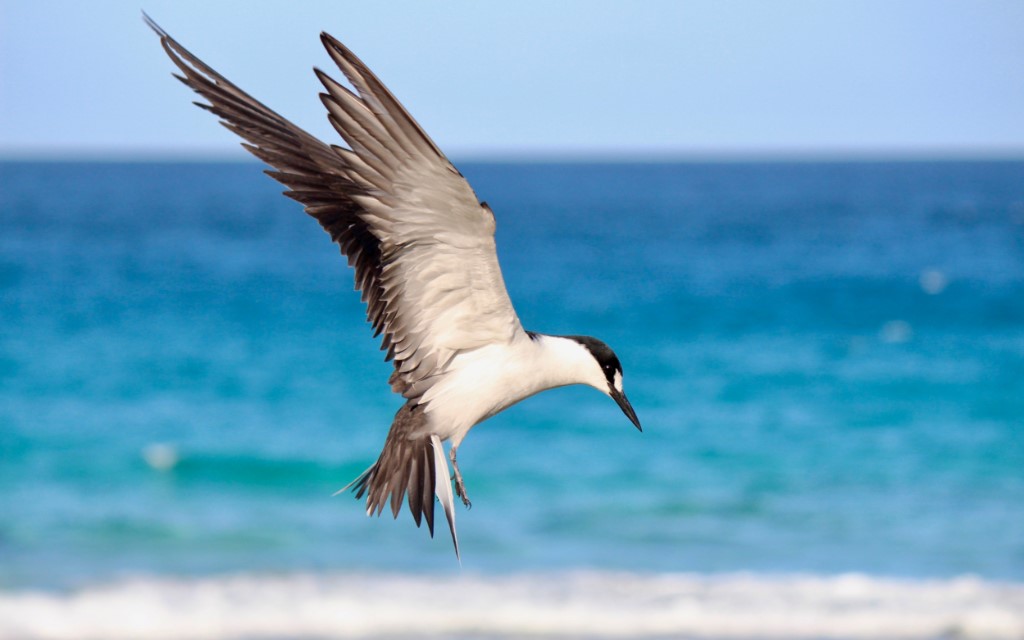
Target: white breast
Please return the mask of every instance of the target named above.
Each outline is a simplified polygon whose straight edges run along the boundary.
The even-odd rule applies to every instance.
[[[600,389],[606,385],[599,367],[587,350],[575,341],[559,337],[540,335],[531,337],[523,333],[508,344],[494,344],[460,354],[455,358],[441,380],[435,383],[423,397],[431,432],[451,441],[457,447],[471,427],[515,403],[546,389],[578,383],[589,384]]]

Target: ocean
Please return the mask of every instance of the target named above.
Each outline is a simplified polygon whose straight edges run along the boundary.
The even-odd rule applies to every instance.
[[[212,638],[361,637],[1024,638],[1024,162],[814,162],[623,163],[456,163],[497,216],[499,255],[510,294],[526,329],[548,333],[595,335],[614,347],[625,370],[625,387],[645,430],[638,433],[610,399],[591,389],[571,387],[540,394],[473,429],[458,451],[473,509],[458,509],[461,565],[443,525],[433,540],[409,516],[370,518],[350,495],[331,496],[375,460],[400,401],[385,384],[390,369],[371,334],[348,266],[326,234],[253,163],[0,163],[0,638]]]

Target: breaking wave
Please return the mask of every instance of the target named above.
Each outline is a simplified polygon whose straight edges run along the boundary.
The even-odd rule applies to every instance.
[[[571,638],[679,637],[698,638],[1024,638],[1024,583],[989,581],[971,576],[930,580],[891,579],[858,574],[777,576],[741,573],[714,575],[571,572],[550,574],[440,576],[338,573],[334,574],[246,575],[186,579],[136,578],[64,592],[0,591],[0,638],[37,639],[151,639],[438,637],[508,638],[514,637]]]

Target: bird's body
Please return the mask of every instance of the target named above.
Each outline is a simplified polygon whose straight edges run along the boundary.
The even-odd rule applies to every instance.
[[[457,494],[469,505],[455,454],[470,428],[510,406],[545,389],[572,384],[588,384],[613,397],[638,429],[640,425],[622,390],[622,370],[616,355],[601,341],[584,336],[552,336],[524,331],[505,289],[494,243],[495,219],[490,207],[479,201],[466,180],[377,78],[342,43],[322,33],[324,47],[355,89],[354,93],[319,70],[315,70],[326,90],[321,96],[330,120],[350,148],[327,145],[270,110],[196,58],[147,18],[182,75],[176,76],[210,102],[196,104],[216,114],[224,125],[248,141],[242,146],[276,169],[267,173],[290,189],[285,194],[301,203],[338,244],[355,270],[356,285],[368,307],[368,317],[395,367],[389,383],[407,401],[397,413],[378,461],[349,485],[358,497],[367,496],[367,513],[379,513],[388,505],[396,517],[405,498],[418,526],[424,518],[433,534],[433,495],[441,499],[457,551],[451,481],[442,443],[448,440]]]
[[[444,379],[434,385],[422,398],[431,430],[457,447],[472,427],[518,402],[544,390],[577,383],[591,356],[574,341],[567,338],[520,332],[509,343],[489,345],[457,356]]]

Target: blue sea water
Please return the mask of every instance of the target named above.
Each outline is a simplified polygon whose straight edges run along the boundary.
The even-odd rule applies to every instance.
[[[393,590],[425,580],[472,578],[506,596],[581,571],[620,584],[689,574],[707,594],[717,576],[748,576],[730,583],[740,594],[751,579],[794,594],[813,587],[772,576],[863,576],[874,592],[889,584],[1002,584],[1023,603],[1024,561],[1024,162],[793,163],[634,164],[460,163],[460,168],[497,215],[499,253],[509,291],[525,327],[536,331],[595,335],[612,345],[624,365],[626,389],[645,429],[638,434],[611,400],[590,389],[568,388],[540,394],[472,430],[458,456],[475,507],[457,514],[463,557],[459,567],[444,529],[432,541],[407,515],[370,519],[350,496],[330,497],[376,459],[399,400],[385,385],[389,370],[367,326],[350,271],[329,238],[253,164],[0,163],[0,611],[24,610],[23,594],[81,592],[125,580],[214,582],[226,576],[319,576],[321,594],[336,576],[375,576]]]

